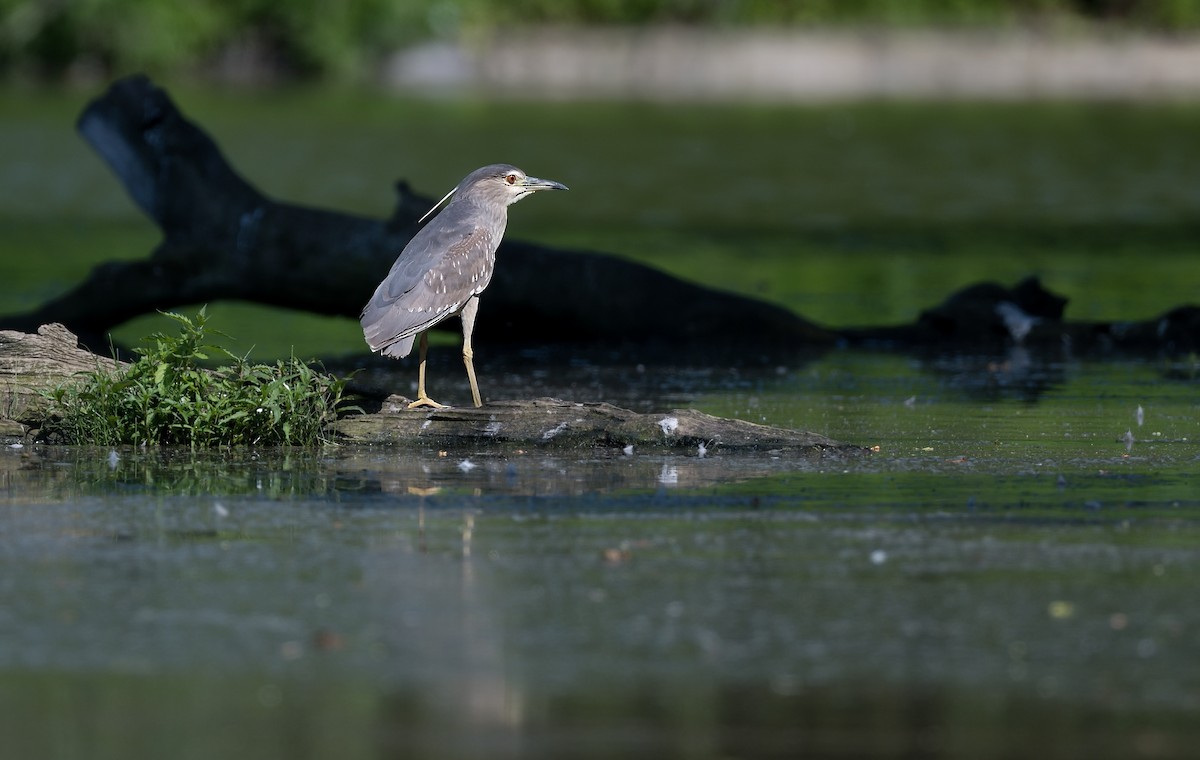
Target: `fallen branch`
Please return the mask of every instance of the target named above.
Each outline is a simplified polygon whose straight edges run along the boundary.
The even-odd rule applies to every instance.
[[[260,193],[230,166],[211,137],[183,116],[165,92],[143,76],[120,79],[84,110],[77,125],[81,134],[111,166],[133,199],[163,231],[163,239],[147,260],[101,263],[78,287],[28,313],[0,316],[0,326],[29,333],[48,323],[62,323],[95,349],[108,347],[107,331],[136,316],[191,304],[238,300],[355,319],[433,201],[397,183],[397,207],[389,219],[373,219],[278,202]],[[1181,305],[1149,320],[1126,322],[1072,322],[1063,319],[1065,300],[1030,279],[1011,288],[987,282],[963,289],[907,325],[830,330],[814,324],[778,306],[689,283],[627,260],[589,252],[559,251],[508,239],[501,247],[495,276],[483,299],[475,334],[480,345],[568,346],[581,351],[635,347],[638,362],[686,360],[691,363],[786,361],[842,343],[902,350],[1002,351],[1016,344],[1054,354],[1184,354],[1200,350],[1200,308]]]
[[[106,332],[135,316],[190,304],[238,300],[355,319],[434,201],[413,193],[403,181],[397,184],[398,201],[392,216],[384,221],[275,201],[255,189],[230,166],[213,140],[179,111],[166,92],[141,75],[120,80],[85,109],[78,121],[79,132],[110,165],[132,198],[161,229],[164,237],[148,260],[101,263],[78,287],[28,313],[0,317],[0,326],[29,332],[54,321],[65,325],[97,349],[107,344]],[[499,266],[483,300],[475,335],[481,344],[517,343],[628,344],[654,343],[679,351],[731,346],[793,352],[803,345],[831,345],[835,336],[780,307],[681,281],[662,272],[617,257],[585,252],[556,250],[507,240],[498,253]]]

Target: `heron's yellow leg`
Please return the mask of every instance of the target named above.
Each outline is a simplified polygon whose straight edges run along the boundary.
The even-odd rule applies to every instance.
[[[472,296],[467,302],[460,314],[463,330],[463,343],[462,354],[470,385],[474,404],[477,408],[482,406],[481,398],[473,365],[472,335],[478,304],[478,296]]]
[[[426,360],[428,344],[426,332],[422,332],[419,341],[419,358],[417,399],[411,402],[408,406],[409,410],[425,406],[436,408],[445,408],[446,405],[441,404],[431,399],[427,394],[425,389],[426,367]]]

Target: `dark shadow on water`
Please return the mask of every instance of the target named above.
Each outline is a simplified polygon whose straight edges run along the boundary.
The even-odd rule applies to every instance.
[[[7,757],[86,757],[96,760],[133,760],[163,756],[289,758],[611,758],[843,757],[848,758],[1187,758],[1200,740],[1200,730],[1188,714],[1171,710],[1115,712],[1100,705],[1077,705],[1053,699],[916,685],[902,690],[870,683],[817,689],[791,683],[792,694],[747,684],[706,683],[697,675],[682,692],[677,684],[630,677],[605,683],[572,684],[549,690],[517,684],[465,683],[419,690],[378,688],[364,682],[240,677],[17,673],[0,682],[0,747]],[[105,716],[95,721],[83,717],[95,710]]]

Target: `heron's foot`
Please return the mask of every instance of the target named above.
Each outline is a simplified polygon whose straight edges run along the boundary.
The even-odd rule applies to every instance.
[[[429,407],[437,409],[441,409],[448,408],[448,405],[439,403],[426,396],[422,395],[410,403],[407,408],[411,410],[421,407]]]

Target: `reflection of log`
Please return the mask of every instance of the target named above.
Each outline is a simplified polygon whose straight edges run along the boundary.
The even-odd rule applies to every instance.
[[[120,80],[84,110],[78,125],[80,132],[111,166],[137,204],[161,227],[164,238],[149,260],[100,264],[76,289],[28,314],[0,317],[0,326],[30,331],[47,322],[62,322],[98,350],[105,345],[104,332],[135,316],[182,305],[232,299],[355,318],[414,230],[414,222],[432,203],[398,184],[399,204],[390,220],[377,220],[292,205],[266,198],[231,168],[212,139],[183,116],[164,92],[143,76]],[[632,262],[592,253],[555,251],[513,241],[503,244],[496,275],[484,298],[475,336],[483,343],[584,341],[614,344],[651,341],[682,349],[732,345],[794,351],[804,345],[828,345],[834,336],[779,307],[690,284]]]
[[[462,444],[500,443],[542,447],[579,448],[597,446],[684,450],[688,451],[769,450],[811,452],[858,449],[812,433],[771,427],[739,420],[719,418],[692,410],[674,410],[668,413],[642,414],[604,403],[579,403],[550,399],[493,402],[481,408],[459,408],[436,410],[406,410],[407,399],[392,397],[378,414],[346,417],[333,425],[336,433],[358,443],[404,443],[428,446]]]
[[[700,456],[638,450],[628,457],[618,452],[547,457],[545,449],[504,446],[427,450],[416,447],[383,455],[377,446],[345,446],[308,449],[234,449],[181,451],[177,448],[119,447],[117,458],[82,447],[39,446],[26,448],[19,456],[0,456],[0,493],[20,494],[23,501],[57,501],[77,499],[83,483],[88,491],[139,489],[151,481],[178,496],[247,496],[258,499],[327,498],[346,505],[388,493],[388,508],[462,504],[475,491],[494,496],[555,497],[642,492],[661,506],[660,495],[673,490],[702,489],[703,506],[768,507],[773,500],[796,501],[796,494],[752,492],[731,489],[715,492],[712,487],[796,471],[795,457],[733,453]]]
[[[699,453],[701,447],[713,452],[759,450],[797,453],[848,452],[863,450],[818,435],[716,417],[685,409],[656,415],[636,413],[607,404],[579,404],[549,399],[499,402],[476,409],[407,410],[395,399],[384,402],[379,413],[345,417],[334,424],[331,433],[347,441],[423,446],[478,445],[498,443],[528,447],[564,449],[595,446],[664,449]],[[0,336],[0,438],[22,441],[32,428],[40,427],[44,406],[40,392],[65,382],[78,372],[117,365],[78,348],[75,336],[60,325],[46,325],[35,336],[3,330]]]

